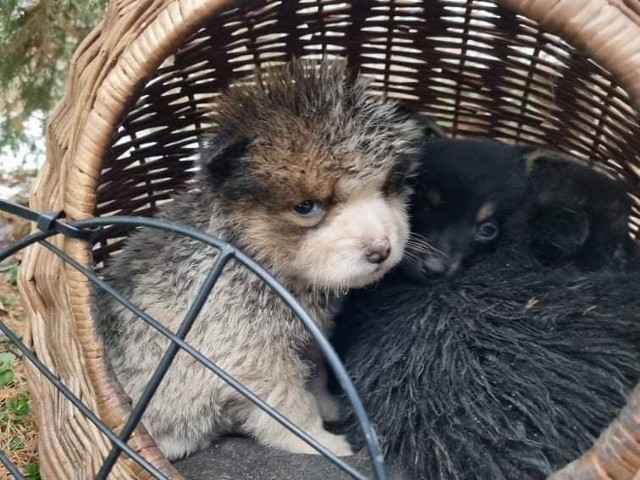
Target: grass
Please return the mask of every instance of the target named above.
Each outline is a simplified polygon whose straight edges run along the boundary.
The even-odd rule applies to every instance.
[[[18,351],[0,333],[0,449],[12,463],[21,469],[26,479],[35,480],[40,478],[37,451],[37,434],[25,379],[25,362]],[[22,307],[17,286],[18,269],[22,253],[16,255],[0,263],[0,321],[13,330],[20,337],[25,321],[25,313]],[[5,170],[0,164],[0,185],[10,189],[13,193],[3,190],[7,194],[12,196],[9,200],[26,205],[27,194],[31,187],[36,171],[23,169]],[[29,233],[30,223],[0,211],[0,247],[5,246]],[[7,470],[0,463],[0,480],[8,480],[12,478]]]
[[[8,341],[0,341],[0,451],[4,452],[11,461],[22,470],[25,477],[30,480],[40,479],[36,445],[37,435],[33,416],[25,381],[24,362],[19,353]],[[14,258],[0,265],[0,320],[18,334],[22,331],[25,315],[21,305],[17,287],[18,260]],[[0,480],[7,480],[12,478],[4,467],[0,465]]]

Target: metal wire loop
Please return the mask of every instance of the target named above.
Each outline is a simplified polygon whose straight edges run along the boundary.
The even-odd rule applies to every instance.
[[[345,369],[334,350],[317,325],[292,295],[264,268],[241,251],[223,241],[192,228],[164,220],[142,217],[118,216],[95,218],[66,223],[58,221],[65,215],[60,211],[41,214],[25,207],[0,200],[0,209],[36,222],[41,231],[24,238],[0,251],[0,261],[19,250],[37,242],[87,277],[90,282],[103,290],[153,328],[171,341],[140,398],[132,410],[119,435],[114,433],[43,364],[24,346],[13,332],[0,322],[0,328],[25,356],[111,441],[112,447],[96,478],[106,479],[122,451],[157,478],[166,478],[154,467],[133,451],[126,443],[140,421],[147,406],[179,350],[183,350],[264,411],[283,426],[314,448],[340,469],[358,479],[367,479],[364,475],[335,455],[274,409],[221,368],[190,345],[183,341],[219,277],[226,263],[232,259],[240,263],[268,284],[270,288],[284,300],[307,329],[322,352],[349,400],[362,429],[375,476],[379,480],[387,479],[379,444],[361,401]],[[60,234],[95,242],[103,228],[110,226],[148,227],[182,234],[215,248],[221,252],[179,329],[175,334],[101,280],[94,272],[80,264],[60,249],[45,240],[53,235]],[[0,462],[9,461],[0,455]]]

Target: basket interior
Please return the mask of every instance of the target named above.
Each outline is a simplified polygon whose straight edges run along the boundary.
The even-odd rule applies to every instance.
[[[347,58],[351,68],[375,79],[371,87],[436,118],[446,131],[455,136],[486,136],[505,141],[552,146],[585,161],[598,163],[627,183],[630,193],[637,197],[640,142],[640,126],[630,100],[610,74],[585,54],[537,26],[534,22],[497,5],[495,1],[473,0],[439,0],[367,1],[295,0],[267,2],[263,0],[243,2],[241,7],[230,8],[203,23],[146,82],[121,121],[105,158],[97,196],[95,215],[125,214],[148,215],[191,177],[200,134],[211,125],[216,95],[231,83],[252,74],[254,66],[286,61],[292,56],[311,57],[338,55]],[[94,249],[94,259],[98,268],[110,253],[120,248],[125,231],[112,227]],[[632,231],[637,230],[636,214],[630,223]]]

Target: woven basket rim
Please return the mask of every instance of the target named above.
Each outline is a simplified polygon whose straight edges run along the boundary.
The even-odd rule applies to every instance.
[[[109,15],[126,3],[121,0],[111,0],[105,18],[79,46],[73,57],[66,94],[53,111],[47,129],[47,163],[40,173],[32,191],[30,205],[41,210],[52,207],[64,209],[69,219],[78,220],[93,216],[103,160],[121,120],[144,83],[190,34],[221,11],[239,4],[239,0],[140,0],[138,5],[131,3],[118,28],[125,28],[136,21],[136,13],[151,8],[156,9],[153,19],[125,42],[119,43],[117,51],[96,51],[91,54],[105,55],[107,67],[95,73],[94,80],[99,86],[88,106],[75,105],[73,82],[78,82],[82,56],[91,52],[102,30],[116,28],[106,20],[118,15]],[[640,106],[640,7],[631,0],[497,0],[498,4],[518,14],[535,21],[570,44],[585,51],[614,75],[636,104]],[[120,405],[124,410],[128,408],[104,382],[100,356],[96,353],[89,304],[90,295],[88,280],[66,267],[65,272],[77,295],[87,301],[73,304],[75,327],[85,334],[81,339],[94,354],[86,363],[92,383],[103,384],[98,391]],[[72,117],[71,112],[81,112],[73,138],[59,166],[48,163],[56,154],[49,145],[57,140],[60,124]],[[26,297],[39,298],[33,278],[34,263],[38,255],[35,250],[28,252],[24,262],[29,266],[20,277],[21,289]],[[75,259],[85,264],[90,261],[89,247],[81,242],[70,240],[64,242],[64,248]],[[181,478],[153,447],[146,445],[149,454],[177,478]],[[46,180],[56,177],[60,180],[57,195],[46,192]],[[109,402],[99,404],[106,409]],[[48,194],[56,199],[44,198]]]

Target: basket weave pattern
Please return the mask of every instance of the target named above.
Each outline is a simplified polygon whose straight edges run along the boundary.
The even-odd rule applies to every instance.
[[[147,215],[188,179],[199,135],[211,121],[206,112],[222,88],[250,74],[253,66],[305,55],[333,54],[347,57],[351,66],[374,78],[373,88],[434,116],[449,133],[458,136],[488,136],[506,141],[550,145],[590,162],[596,162],[625,179],[631,193],[640,196],[640,128],[635,107],[640,103],[640,7],[636,0],[406,0],[337,1],[327,0],[247,1],[197,0],[111,0],[103,20],[78,48],[73,57],[65,96],[51,116],[47,131],[47,160],[32,191],[31,206],[39,211],[63,209],[71,220],[116,213]],[[25,337],[45,364],[118,432],[131,408],[107,381],[100,346],[92,327],[90,287],[86,279],[40,246],[29,249],[21,269],[20,285],[30,318]],[[92,478],[111,446],[106,438],[38,374],[30,370],[29,380],[39,421],[42,478]],[[557,479],[640,479],[640,428],[624,430],[616,423],[588,454],[557,475]],[[93,251],[80,240],[58,238],[53,242],[83,264],[100,266],[104,258],[120,247],[124,231],[112,228]],[[138,427],[129,444],[174,479],[181,477],[166,461],[144,429]],[[146,478],[146,474],[132,462],[122,458],[116,465],[111,478]],[[625,425],[634,426],[640,406],[634,397],[621,417]]]

